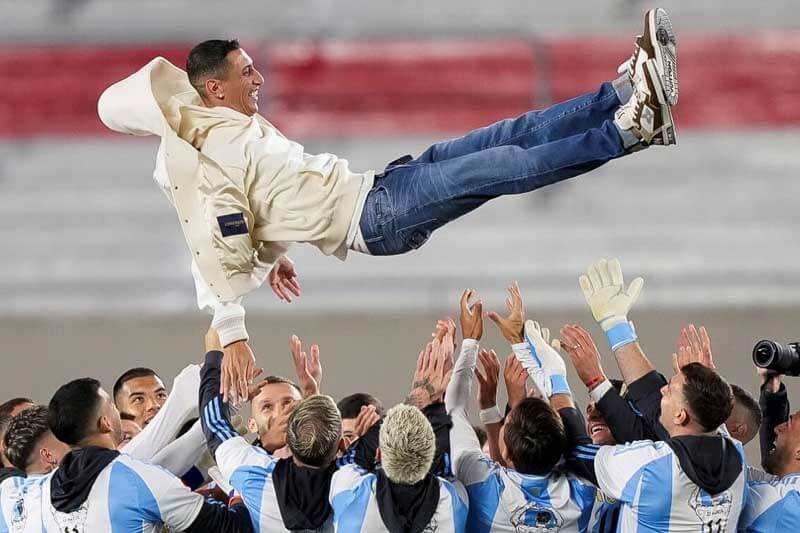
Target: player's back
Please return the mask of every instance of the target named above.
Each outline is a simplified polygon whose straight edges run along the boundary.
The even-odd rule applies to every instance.
[[[583,532],[587,531],[594,506],[596,491],[594,486],[558,468],[546,476],[526,475],[504,467],[482,455],[471,454],[462,458],[459,465],[459,478],[464,482],[469,498],[469,515],[467,532],[504,532],[515,533],[519,531],[568,531]]]
[[[356,465],[348,465],[339,469],[334,475],[331,487],[330,498],[334,513],[334,522],[337,533],[386,533],[390,531],[407,530],[411,521],[418,529],[426,532],[459,533],[466,531],[467,511],[467,497],[459,483],[452,483],[429,473],[426,478],[414,485],[401,485],[390,483],[382,471],[369,472]]]
[[[786,533],[797,530],[800,526],[800,473],[777,478],[750,469],[751,477],[748,483],[748,496],[746,505],[742,513],[740,524],[740,530],[748,533]]]
[[[691,533],[702,531],[714,533],[735,532],[745,497],[747,475],[741,445],[723,437],[705,437],[678,437],[666,442],[643,441],[623,446],[607,446],[599,448],[595,461],[595,469],[600,487],[604,493],[622,502],[618,530],[623,533]]]
[[[41,488],[40,509],[42,520],[42,531],[49,533],[84,533],[106,531],[111,533],[134,531],[145,533],[154,533],[160,531],[162,525],[169,524],[184,529],[191,525],[203,504],[203,499],[185,489],[177,478],[165,470],[136,460],[115,451],[96,449],[79,450],[84,453],[74,460],[47,477]]]
[[[38,533],[42,532],[41,517],[39,512],[42,487],[48,475],[33,475],[27,477],[15,476],[4,479],[0,484],[0,533],[18,533],[33,532]]]

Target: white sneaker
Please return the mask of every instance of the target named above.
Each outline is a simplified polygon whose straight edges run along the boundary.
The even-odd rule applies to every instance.
[[[638,69],[633,82],[633,94],[628,102],[621,106],[615,114],[615,121],[621,129],[633,131],[643,144],[671,145],[676,144],[675,127],[671,111],[670,105],[666,103],[666,97],[657,68],[656,59],[649,59]],[[642,73],[641,77],[638,72]]]
[[[673,106],[677,104],[678,98],[677,53],[676,39],[670,19],[664,9],[659,8],[648,11],[645,15],[645,24],[643,34],[638,36],[635,40],[635,49],[629,60],[621,65],[618,70],[619,74],[627,72],[632,84],[637,73],[641,74],[646,62],[651,59],[655,60],[656,69],[661,80],[661,84],[664,89],[667,104]]]

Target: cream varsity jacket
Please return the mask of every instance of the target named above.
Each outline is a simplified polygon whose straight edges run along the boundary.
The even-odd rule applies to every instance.
[[[98,101],[98,113],[104,124],[112,130],[133,135],[158,135],[161,139],[153,176],[174,207],[192,255],[199,307],[213,309],[223,345],[246,337],[241,297],[261,285],[277,259],[287,252],[290,242],[307,242],[319,248],[323,253],[344,259],[347,251],[345,240],[356,208],[362,183],[372,175],[350,172],[347,161],[330,154],[308,155],[301,145],[288,139],[260,115],[249,117],[226,107],[206,107],[182,70],[160,57],[154,59],[137,72],[105,90]]]

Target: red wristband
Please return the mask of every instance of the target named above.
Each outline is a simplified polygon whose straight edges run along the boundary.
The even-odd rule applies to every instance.
[[[585,384],[588,390],[592,390],[595,387],[603,382],[607,379],[604,375],[600,375],[595,377],[591,379],[587,382]]]

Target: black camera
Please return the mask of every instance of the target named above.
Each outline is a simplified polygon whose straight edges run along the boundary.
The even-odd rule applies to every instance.
[[[800,343],[790,343],[785,345],[769,340],[761,340],[754,346],[753,353],[753,360],[756,366],[784,375],[791,376],[800,376]]]

